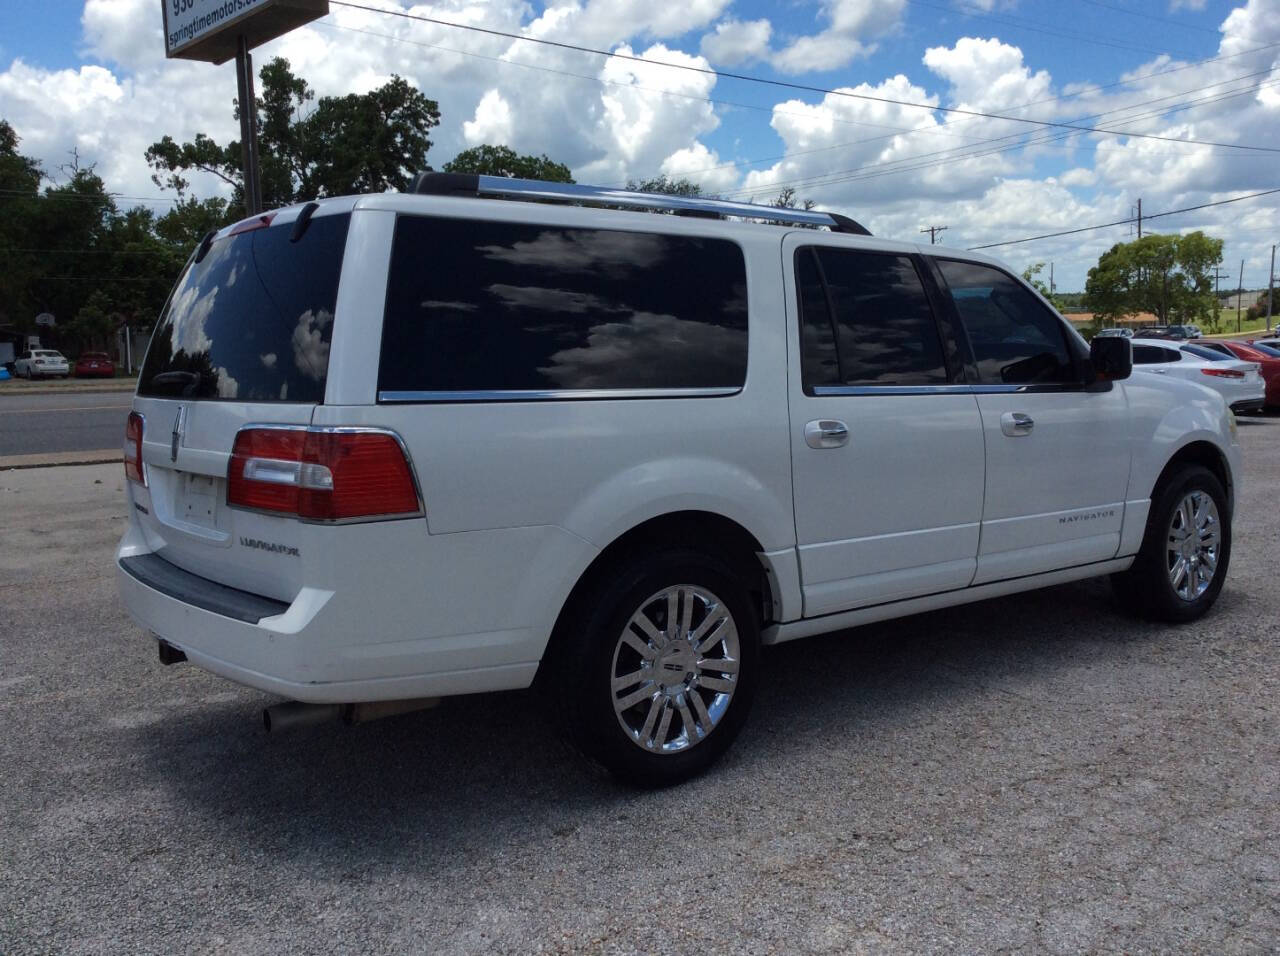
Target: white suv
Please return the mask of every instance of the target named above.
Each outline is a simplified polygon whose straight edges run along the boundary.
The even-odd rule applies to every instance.
[[[335,199],[272,212],[205,237],[166,304],[143,367],[124,446],[131,521],[118,550],[120,593],[136,620],[159,637],[162,660],[182,660],[298,703],[267,710],[269,723],[341,714],[353,719],[408,709],[434,697],[545,685],[579,747],[623,778],[646,785],[675,782],[703,769],[728,747],[747,717],[766,644],[1091,576],[1122,575],[1118,594],[1153,617],[1190,621],[1214,603],[1228,568],[1233,491],[1241,464],[1233,417],[1218,394],[1192,383],[1133,375],[1128,340],[1099,338],[1090,349],[1044,300],[997,261],[976,254],[878,239],[844,216],[485,177],[421,176],[413,193]]]

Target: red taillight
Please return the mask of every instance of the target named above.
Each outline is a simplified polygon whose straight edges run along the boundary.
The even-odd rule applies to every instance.
[[[1202,374],[1217,377],[1238,379],[1242,379],[1246,376],[1244,372],[1232,369],[1206,368],[1201,369]]]
[[[144,427],[144,419],[138,412],[131,412],[127,419],[125,439],[123,450],[123,461],[126,478],[146,486],[145,474],[142,462],[142,446]]]
[[[237,436],[228,472],[228,505],[294,515],[308,520],[329,521],[407,516],[421,514],[415,482],[400,441],[391,433],[369,430],[282,429],[265,427],[242,430]]]

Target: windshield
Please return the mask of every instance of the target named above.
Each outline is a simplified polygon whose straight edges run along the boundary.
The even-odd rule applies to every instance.
[[[297,242],[291,241],[292,223],[249,230],[214,241],[202,259],[190,262],[174,289],[157,326],[140,375],[138,395],[211,400],[322,402],[339,277],[350,215],[317,215]]]

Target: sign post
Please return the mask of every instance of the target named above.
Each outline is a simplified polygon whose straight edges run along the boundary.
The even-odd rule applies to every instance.
[[[221,64],[235,57],[241,130],[243,188],[246,211],[250,217],[262,211],[262,191],[258,160],[256,103],[250,50],[297,27],[329,14],[328,0],[162,0],[167,57],[189,59]]]

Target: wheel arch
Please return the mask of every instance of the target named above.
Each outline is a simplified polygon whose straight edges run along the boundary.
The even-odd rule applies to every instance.
[[[744,583],[762,628],[771,621],[776,601],[774,589],[767,566],[759,557],[764,548],[754,534],[734,520],[714,512],[698,510],[683,510],[661,514],[640,522],[614,538],[591,562],[579,577],[562,604],[554,624],[543,660],[544,665],[553,655],[566,622],[582,601],[589,599],[609,573],[632,557],[655,547],[682,546],[709,553],[721,559]],[[539,674],[547,669],[540,665]]]
[[[1176,471],[1187,465],[1199,465],[1206,468],[1218,478],[1226,492],[1229,511],[1234,512],[1234,485],[1230,466],[1225,455],[1217,445],[1208,440],[1194,440],[1179,448],[1164,466],[1152,487],[1151,494],[1153,498]]]

